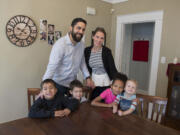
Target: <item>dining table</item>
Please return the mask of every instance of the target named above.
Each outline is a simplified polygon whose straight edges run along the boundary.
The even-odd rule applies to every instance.
[[[124,116],[118,116],[118,114],[112,114],[112,108],[108,108],[91,106],[89,102],[84,103],[80,104],[79,108],[68,116],[64,117],[44,118],[45,119],[35,118],[37,119],[27,117],[8,122],[0,124],[0,135],[180,135],[180,131],[176,130],[154,122],[144,118],[142,118],[135,114],[132,114]]]

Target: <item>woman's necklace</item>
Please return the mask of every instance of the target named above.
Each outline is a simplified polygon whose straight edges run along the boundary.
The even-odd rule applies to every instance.
[[[93,47],[92,50],[92,52],[96,53],[97,52],[103,47]]]

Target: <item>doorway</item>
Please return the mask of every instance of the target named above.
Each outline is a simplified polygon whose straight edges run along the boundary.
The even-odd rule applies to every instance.
[[[158,11],[154,12],[144,13],[129,15],[119,16],[118,15],[117,20],[116,45],[115,58],[116,65],[119,71],[127,74],[129,76],[128,77],[136,79],[138,81],[140,88],[139,86],[138,92],[141,93],[151,95],[155,95],[156,90],[156,85],[158,66],[159,61],[160,45],[161,37],[162,25],[163,11]],[[132,61],[132,44],[134,40],[148,40],[150,44],[148,45],[150,46],[149,51],[149,57],[148,62],[137,62]],[[134,36],[133,32],[137,34],[138,30],[139,32],[138,36]],[[141,32],[145,30],[146,32],[142,34]],[[150,34],[151,32],[151,36],[147,36],[149,32]],[[139,69],[143,67],[146,67],[146,69]],[[129,44],[128,48],[127,44]]]
[[[152,54],[153,41],[154,33],[154,22],[147,22],[143,23],[139,23],[125,24],[124,35],[123,49],[122,53],[122,57],[121,72],[125,73],[129,78],[134,79],[138,82],[138,93],[147,94],[148,94],[149,76],[150,70],[150,66]],[[135,56],[139,56],[137,53],[138,50],[133,49],[136,47],[140,47],[141,51],[144,49],[144,54],[142,54],[146,56],[140,56],[143,58],[144,57],[146,57],[146,60],[143,60],[135,58]]]

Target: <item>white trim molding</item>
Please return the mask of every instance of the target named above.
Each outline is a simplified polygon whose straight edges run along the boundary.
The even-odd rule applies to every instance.
[[[116,66],[119,71],[121,71],[122,60],[122,56],[124,33],[123,33],[125,25],[126,24],[136,23],[151,22],[155,22],[154,35],[153,42],[152,55],[152,59],[150,67],[150,74],[148,90],[148,94],[151,95],[155,95],[156,93],[156,87],[158,68],[160,52],[161,38],[162,29],[163,15],[163,11],[155,11],[153,12],[148,12],[136,14],[132,14],[128,15],[117,16],[117,27],[116,36],[115,55],[115,60]]]
[[[113,4],[120,3],[121,2],[125,2],[129,0],[103,0],[101,1],[107,2]]]

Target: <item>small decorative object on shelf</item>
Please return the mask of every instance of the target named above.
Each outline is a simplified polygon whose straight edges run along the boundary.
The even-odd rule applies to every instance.
[[[31,45],[35,40],[37,36],[37,28],[33,20],[27,16],[21,15],[17,15],[13,17],[7,22],[6,27],[6,34],[10,42],[19,47],[25,47]]]
[[[176,57],[174,57],[173,62],[173,64],[177,64],[178,62],[178,58]]]

